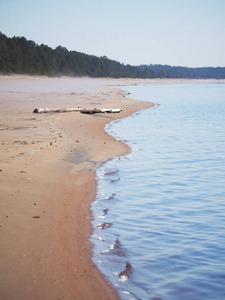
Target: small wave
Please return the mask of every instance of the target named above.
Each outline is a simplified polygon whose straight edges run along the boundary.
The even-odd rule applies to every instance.
[[[99,219],[105,219],[105,215],[101,215],[96,217]]]
[[[105,199],[103,200],[112,200],[116,194],[114,192],[111,196],[103,198]]]
[[[103,229],[110,228],[112,225],[112,223],[106,222],[107,223],[98,224],[97,227],[99,229]]]
[[[103,254],[108,253],[110,251],[107,249],[100,252]]]
[[[121,276],[119,280],[120,282],[124,282],[128,280],[128,277],[124,275],[122,276]]]
[[[120,171],[117,169],[113,171],[110,171],[104,174],[105,176],[109,176],[114,174]]]
[[[105,241],[104,240],[102,237],[95,235],[93,235],[93,238],[97,239],[101,241]]]
[[[118,179],[111,180],[111,183],[117,182],[121,179],[120,178],[116,178]]]

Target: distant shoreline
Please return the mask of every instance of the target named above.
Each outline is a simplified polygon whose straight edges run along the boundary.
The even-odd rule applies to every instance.
[[[213,83],[225,83],[225,79],[220,79],[210,78],[204,79],[198,78],[200,79],[192,78],[155,78],[151,79],[147,78],[117,78],[105,77],[101,77],[77,76],[72,77],[70,76],[64,76],[66,75],[60,76],[52,77],[44,75],[42,76],[37,75],[21,74],[0,74],[0,80],[9,79],[37,79],[42,80],[40,79],[53,80],[67,79],[74,80],[87,79],[99,81],[103,80],[107,82],[111,82],[112,87],[113,85],[117,86],[116,82],[119,82],[118,86],[122,86],[130,85],[130,82],[132,82],[132,85],[142,84],[165,83],[165,82],[172,83],[202,83],[206,82]],[[121,85],[120,83],[123,82],[123,84]]]

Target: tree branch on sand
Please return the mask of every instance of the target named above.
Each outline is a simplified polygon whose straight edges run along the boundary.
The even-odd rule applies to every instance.
[[[85,114],[105,113],[119,113],[123,110],[118,108],[116,109],[110,109],[100,108],[102,109],[94,108],[82,108],[78,107],[76,108],[51,108],[53,109],[45,108],[35,108],[33,112],[34,113],[57,113],[74,112],[79,112]]]

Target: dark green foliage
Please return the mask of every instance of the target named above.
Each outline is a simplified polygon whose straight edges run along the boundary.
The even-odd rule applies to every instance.
[[[76,76],[104,77],[123,78],[180,78],[225,78],[225,68],[192,68],[176,67],[156,65],[149,65],[137,66],[125,65],[107,58],[106,56],[98,57],[74,51],[69,51],[65,48],[59,45],[55,50],[43,44],[39,45],[32,41],[27,40],[23,37],[17,37],[9,38],[0,32],[0,73],[5,74],[25,74],[36,75],[59,76],[63,75]]]
[[[74,51],[68,51],[65,47],[59,46],[55,49],[53,49],[43,44],[38,45],[31,41],[27,40],[23,37],[19,37],[7,38],[4,34],[0,33],[0,73],[4,74],[8,74],[12,73],[17,74],[43,75],[52,76],[58,76],[62,75],[77,76],[104,77],[112,77],[116,78],[125,77],[153,78],[155,73],[147,69],[143,71],[140,68],[121,64],[118,62],[111,60],[104,56],[100,58],[92,55],[86,55],[86,54]]]
[[[174,66],[174,67],[167,65],[144,65],[140,66],[140,70],[144,70],[147,68],[152,71],[153,71],[157,78],[180,78],[201,79],[213,78],[217,79],[224,79],[225,77],[225,68],[223,67],[215,67],[217,68],[209,67],[198,68],[178,67]]]

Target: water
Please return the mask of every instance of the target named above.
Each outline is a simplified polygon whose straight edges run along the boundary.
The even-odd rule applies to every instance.
[[[115,137],[126,141],[132,148],[132,153],[124,157],[114,159],[104,164],[97,172],[98,185],[96,200],[92,205],[94,217],[93,225],[95,231],[91,239],[94,244],[93,259],[101,271],[118,291],[122,299],[169,299],[173,300],[208,299],[225,299],[225,149],[225,84],[161,84],[130,87],[124,88],[132,94],[132,98],[159,103],[154,109],[148,109],[122,120],[113,122],[106,127],[107,131]]]

